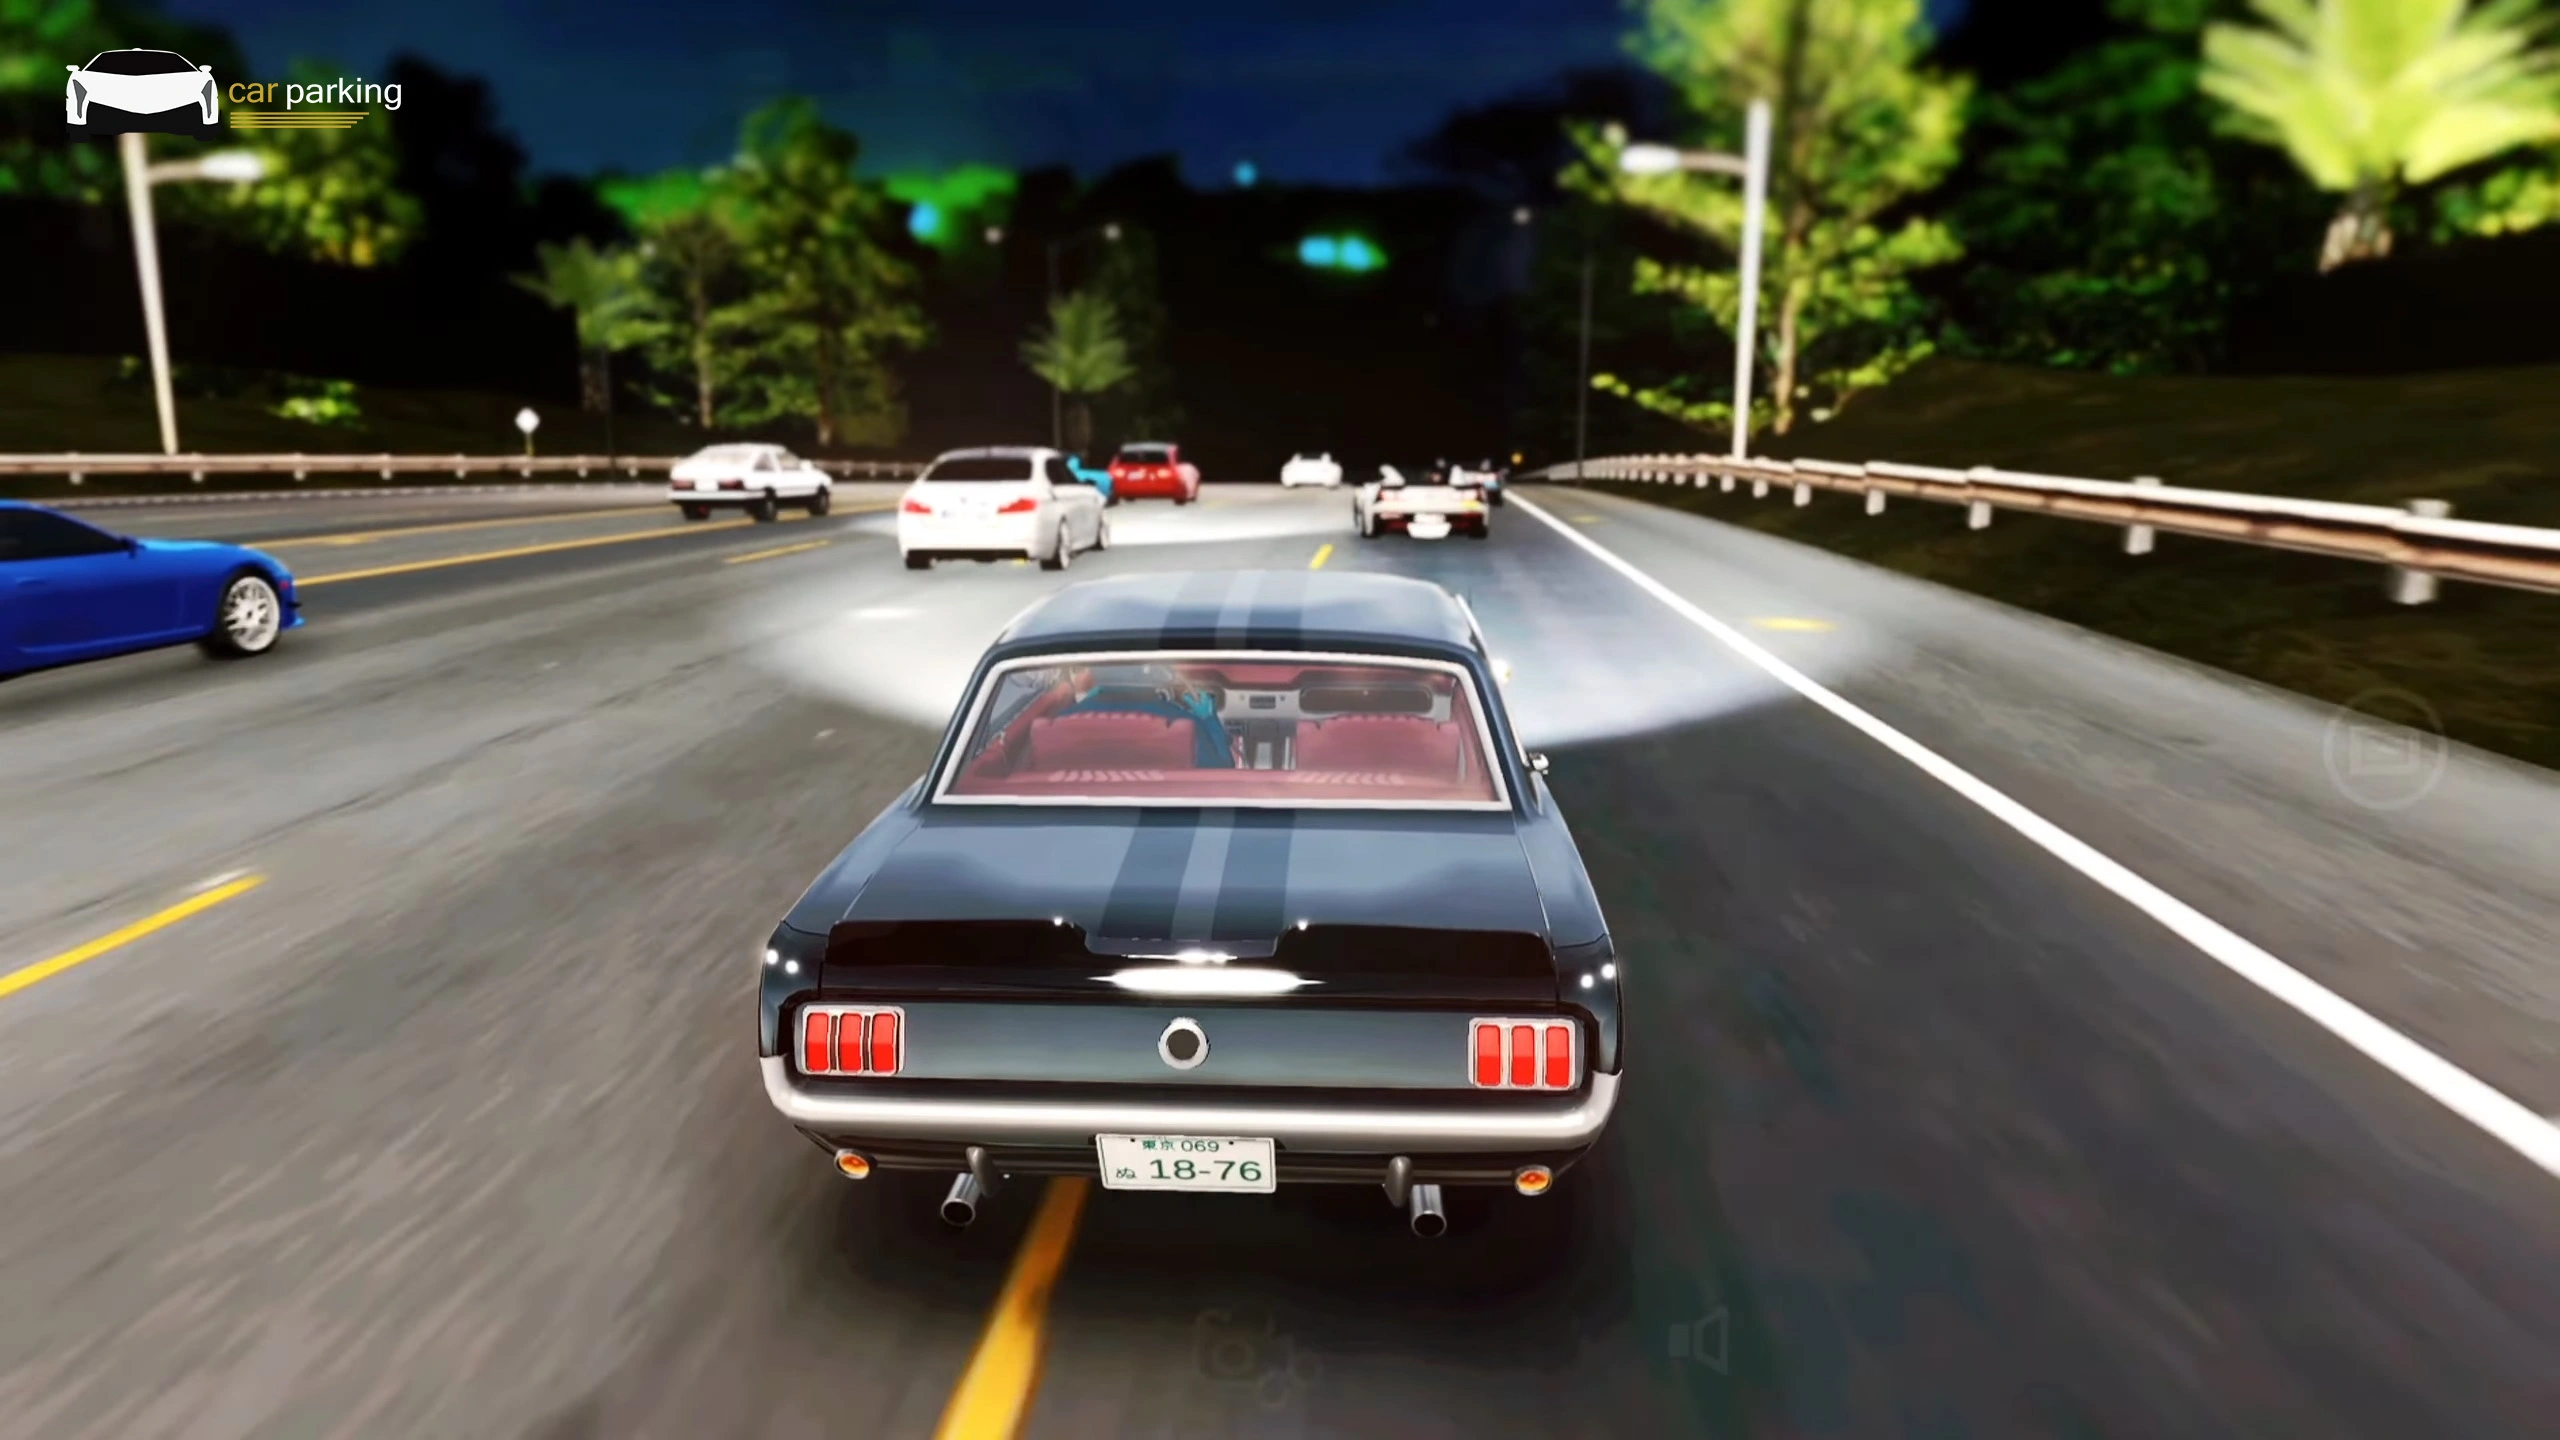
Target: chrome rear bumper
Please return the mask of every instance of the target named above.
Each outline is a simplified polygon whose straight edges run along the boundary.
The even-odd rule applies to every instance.
[[[889,1139],[964,1141],[988,1146],[1089,1146],[1100,1133],[1242,1136],[1273,1139],[1283,1148],[1313,1152],[1410,1153],[1559,1150],[1586,1147],[1598,1138],[1614,1108],[1621,1076],[1595,1072],[1586,1091],[1532,1107],[1485,1109],[1418,1103],[1337,1106],[1150,1099],[1144,1101],[995,1099],[810,1092],[799,1087],[785,1055],[759,1058],[768,1097],[783,1117],[811,1131]]]

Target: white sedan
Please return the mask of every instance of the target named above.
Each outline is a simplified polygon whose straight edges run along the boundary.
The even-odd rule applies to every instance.
[[[707,519],[715,508],[740,508],[759,521],[773,521],[784,503],[803,508],[812,516],[826,515],[831,508],[832,478],[812,464],[773,444],[721,444],[704,448],[673,467],[667,497],[689,521]]]
[[[72,126],[88,126],[93,105],[122,114],[98,116],[106,129],[136,128],[120,124],[124,116],[155,116],[192,109],[203,127],[214,127],[219,117],[219,92],[209,66],[196,66],[174,52],[146,49],[103,51],[85,65],[66,65],[66,121]]]
[[[936,459],[902,497],[897,522],[898,543],[908,569],[928,569],[937,559],[1037,559],[1045,570],[1066,570],[1078,551],[1108,549],[1111,526],[1100,487],[1079,479],[1060,452],[1042,447],[993,447],[947,452]]]
[[[1294,455],[1284,466],[1281,473],[1281,483],[1286,487],[1307,486],[1339,487],[1343,479],[1342,466],[1327,453],[1309,454]]]

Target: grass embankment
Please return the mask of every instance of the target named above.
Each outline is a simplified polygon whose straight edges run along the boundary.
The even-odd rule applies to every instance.
[[[353,394],[361,416],[352,424],[316,424],[271,413],[285,392],[277,378],[182,371],[177,406],[181,450],[209,453],[405,453],[498,455],[522,453],[514,418],[526,397],[471,392],[358,387]],[[114,357],[0,354],[0,453],[152,453],[160,449],[155,408],[147,378],[125,375]],[[76,490],[57,477],[0,477],[0,494],[34,498],[234,489],[276,489],[277,476],[210,477],[199,487],[182,477],[90,477]],[[617,454],[686,454],[715,439],[775,438],[741,432],[709,435],[658,412],[616,415],[611,436]],[[537,454],[606,453],[605,419],[564,405],[538,401]],[[388,482],[360,474],[314,476],[305,484],[326,488],[434,483],[438,476],[403,476]],[[510,477],[477,476],[484,483]]]
[[[1604,488],[1812,544],[2341,705],[2388,686],[2424,698],[2456,740],[2560,769],[2560,596],[2447,584],[2433,605],[2391,605],[2378,567],[2164,534],[2148,557],[2124,556],[2117,528],[2001,512],[1987,531],[1967,531],[1959,507],[1895,500],[1883,516],[1864,517],[1857,497],[1816,492],[1809,507],[1793,507],[1782,487],[1756,501],[1749,492],[1635,483]],[[2393,505],[2421,497],[2450,501],[2456,517],[2560,528],[2560,367],[2388,378],[2120,378],[1939,361],[1859,403],[1836,420],[1766,444],[1776,456],[1999,468],[2104,479],[2156,475],[2172,485]]]

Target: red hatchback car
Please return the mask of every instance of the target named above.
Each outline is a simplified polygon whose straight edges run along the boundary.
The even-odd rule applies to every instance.
[[[1122,445],[1108,467],[1115,499],[1168,498],[1183,506],[1197,501],[1202,478],[1196,467],[1181,460],[1177,445],[1154,442],[1133,442]]]

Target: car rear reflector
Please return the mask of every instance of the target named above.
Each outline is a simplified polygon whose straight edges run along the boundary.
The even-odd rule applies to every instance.
[[[902,1062],[903,1010],[892,1007],[811,1006],[803,1012],[800,1067],[803,1074],[829,1076],[896,1075]]]
[[[1479,1018],[1470,1022],[1471,1081],[1476,1087],[1539,1090],[1570,1090],[1580,1082],[1575,1047],[1578,1026],[1549,1017],[1538,1019]]]

